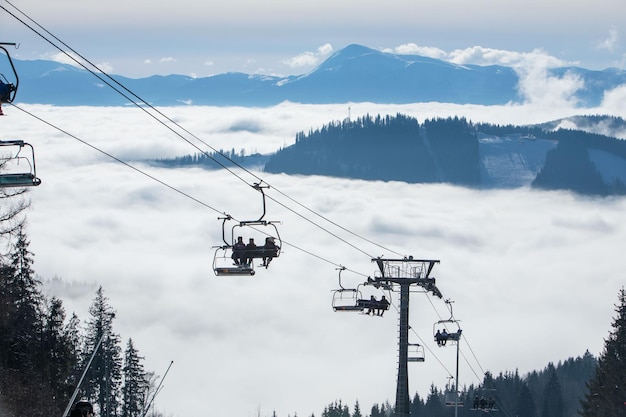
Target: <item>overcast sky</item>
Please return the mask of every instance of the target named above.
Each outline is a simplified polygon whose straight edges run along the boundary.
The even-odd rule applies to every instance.
[[[345,287],[355,287],[376,271],[369,256],[396,256],[393,252],[441,261],[433,273],[445,298],[451,298],[465,335],[461,348],[460,385],[479,384],[484,371],[530,371],[589,351],[598,356],[609,331],[618,289],[624,285],[625,198],[594,199],[561,192],[471,190],[443,185],[417,185],[259,174],[272,187],[267,194],[359,247],[358,251],[270,200],[266,219],[281,221],[280,232],[285,243],[282,256],[252,278],[215,277],[211,268],[215,245],[222,243],[218,210],[246,220],[259,217],[260,195],[230,173],[195,169],[166,170],[135,164],[138,168],[202,202],[194,201],[120,164],[9,105],[3,123],[14,138],[24,139],[36,146],[38,175],[44,183],[32,191],[28,231],[37,271],[47,292],[63,298],[67,310],[85,321],[97,287],[101,285],[117,313],[113,328],[126,340],[132,337],[148,369],[163,375],[170,361],[174,362],[155,405],[168,416],[204,415],[254,417],[321,414],[325,406],[339,398],[352,409],[357,399],[366,413],[374,403],[395,402],[397,347],[397,295],[391,296],[394,304],[383,319],[332,312],[332,290],[339,287],[337,266],[347,266],[342,282]],[[285,104],[267,109],[187,107],[161,109],[171,118],[216,148],[239,148],[268,152],[293,142],[296,132],[346,117],[347,105],[311,106]],[[23,108],[100,149],[126,161],[191,153],[196,150],[135,108],[57,108],[33,105]],[[433,323],[449,316],[443,301],[417,292],[411,296],[411,342],[426,345],[426,363],[410,365],[410,392],[426,396],[431,382],[442,388],[455,368],[455,348],[437,348],[432,339]],[[544,108],[537,105],[492,107],[421,104],[399,106],[352,103],[352,115],[404,113],[419,118],[462,114],[475,120],[509,123],[551,120],[580,112],[569,108]],[[386,250],[355,238],[302,210],[279,191],[358,234],[384,246]],[[586,109],[588,113],[623,114],[623,108]]]
[[[156,4],[152,1],[77,2],[73,0],[14,0],[0,4],[30,26],[42,32],[28,17],[108,72],[134,77],[176,73],[201,77],[230,71],[284,75],[303,74],[313,69],[333,52],[353,43],[391,52],[419,54],[460,63],[518,65],[531,63],[545,65],[578,65],[589,69],[624,68],[626,64],[626,42],[623,31],[623,18],[626,14],[626,4],[622,0],[566,1],[515,0],[506,2],[453,0],[421,2],[391,0],[384,3],[352,0],[337,2],[276,0],[264,3],[233,0],[228,2],[183,0]],[[20,43],[20,48],[11,54],[20,59],[54,59],[58,51],[4,10],[0,10],[2,41]]]

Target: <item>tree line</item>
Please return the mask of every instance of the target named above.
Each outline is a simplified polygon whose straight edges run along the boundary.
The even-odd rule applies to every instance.
[[[580,130],[558,129],[551,123],[530,126],[498,125],[483,123],[473,123],[461,117],[433,118],[420,123],[414,118],[399,113],[394,116],[372,116],[368,114],[353,120],[333,121],[317,129],[297,133],[294,144],[280,149],[272,155],[247,155],[241,150],[220,151],[183,156],[154,161],[158,164],[170,167],[196,165],[214,169],[235,164],[248,167],[259,166],[266,172],[300,175],[321,175],[345,178],[386,181],[402,181],[412,183],[448,183],[468,187],[480,188],[486,186],[482,177],[484,168],[479,151],[479,134],[523,138],[527,140],[540,139],[554,141],[558,145],[546,154],[542,167],[530,185],[539,189],[567,190],[586,195],[626,195],[623,173],[609,173],[612,177],[603,178],[597,166],[612,160],[618,165],[626,159],[626,141]],[[577,118],[577,123],[619,126],[626,124],[622,119],[605,116],[587,116]]]
[[[560,361],[556,364],[550,363],[541,371],[532,371],[522,378],[518,371],[501,373],[495,377],[487,371],[481,384],[465,387],[460,390],[458,416],[465,417],[488,415],[499,415],[503,417],[626,417],[626,291],[623,286],[618,293],[618,302],[615,306],[616,314],[611,325],[611,331],[606,339],[603,350],[597,359],[588,350],[581,356]],[[417,394],[412,398],[410,411],[411,417],[453,417],[455,398],[448,389],[440,389],[432,384],[426,398],[422,398]],[[352,411],[340,400],[327,405],[322,412],[321,417],[393,417],[393,407],[388,401],[373,405],[369,413],[363,413],[357,400]],[[494,405],[492,410],[476,409],[476,398],[493,397]]]
[[[142,359],[132,340],[128,339],[123,348],[121,338],[113,329],[115,313],[101,287],[97,290],[89,311],[89,318],[83,324],[74,312],[68,317],[61,299],[44,295],[33,268],[34,255],[29,249],[24,212],[29,206],[24,190],[10,191],[0,188],[0,240],[6,249],[0,256],[0,415],[62,416],[85,370],[84,378],[75,399],[86,399],[97,405],[100,417],[142,417],[154,386],[155,373],[145,371]]]

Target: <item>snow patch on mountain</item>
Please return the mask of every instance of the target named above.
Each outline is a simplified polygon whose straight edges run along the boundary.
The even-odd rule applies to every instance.
[[[556,147],[557,141],[518,135],[508,135],[503,137],[479,134],[479,155],[481,163],[481,175],[482,183],[485,188],[506,188],[511,189],[530,185],[543,166],[548,151]]]

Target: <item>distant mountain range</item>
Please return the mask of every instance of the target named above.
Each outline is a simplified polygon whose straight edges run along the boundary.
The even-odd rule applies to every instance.
[[[133,94],[153,105],[165,106],[178,105],[211,105],[270,106],[285,101],[313,104],[356,102],[392,103],[441,102],[465,104],[495,105],[522,101],[518,89],[520,78],[514,68],[503,66],[456,65],[440,60],[414,55],[402,55],[387,53],[354,44],[336,52],[315,69],[307,74],[283,77],[237,73],[227,73],[201,78],[194,78],[182,75],[156,76],[134,79],[118,75],[111,75],[112,80],[98,72],[99,78],[81,68],[52,61],[38,60],[27,61],[13,60],[20,80],[15,102],[47,104],[62,106],[120,106],[138,100]],[[597,72],[573,66],[549,70],[550,76],[562,76],[567,72],[584,80],[585,87],[575,94],[581,106],[596,106],[601,102],[604,93],[626,83],[626,71],[612,68]],[[109,87],[107,83],[121,91],[124,97]]]

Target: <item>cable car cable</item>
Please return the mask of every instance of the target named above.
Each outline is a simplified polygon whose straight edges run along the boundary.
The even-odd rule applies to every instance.
[[[95,146],[63,129],[24,109],[17,105],[12,104],[12,106],[47,125],[72,138],[93,149],[139,173],[180,194],[204,206],[221,214],[224,214],[217,209],[205,203],[185,192],[175,187],[170,185],[165,182],[146,172]]]
[[[170,122],[221,156],[259,181],[264,181],[258,176],[193,134],[143,99],[109,75],[46,29],[31,18],[9,1],[4,0],[10,5],[18,11],[29,20],[39,27],[75,54],[113,82]],[[248,185],[250,184],[225,165],[194,144],[182,135],[163,122],[118,89],[88,68],[81,62],[56,45],[32,27],[9,11],[5,7],[1,6],[0,7],[12,16],[82,67],[146,113],[196,149]],[[281,191],[275,188],[277,192],[317,216],[337,227],[351,234],[356,237],[390,252],[400,255],[400,253],[379,244],[356,233],[351,231],[317,212],[298,202]],[[360,251],[369,257],[374,257],[334,234],[285,205],[280,203],[270,196],[267,197],[281,205],[288,210],[291,211],[352,247]]]
[[[233,175],[248,185],[250,184],[225,165],[210,155],[159,119],[121,91],[88,68],[83,64],[57,46],[12,13],[3,6],[0,7],[4,10],[85,69],[164,126]],[[211,146],[184,128],[100,69],[94,64],[66,44],[29,17],[7,0],[5,1],[81,58],[140,101],[191,136],[239,168],[258,180],[263,181],[261,178]],[[170,189],[200,204],[221,214],[225,213],[170,185],[150,174],[100,149],[18,106],[14,105],[18,109],[88,146],[99,152]],[[278,189],[274,188],[278,193],[306,210],[348,233],[367,242],[390,252],[400,255],[400,253],[385,247],[342,226],[292,198]],[[335,237],[371,258],[371,255],[321,226],[272,197],[267,196],[273,201]],[[334,265],[339,265],[329,260],[288,242],[284,243],[319,259]],[[429,347],[426,346],[445,370],[450,373]],[[471,352],[482,371],[484,372],[473,351],[468,343]],[[414,334],[424,343],[422,338],[411,328]],[[363,276],[367,275],[352,271]]]
[[[225,214],[225,213],[179,189],[169,184],[123,160],[99,148],[61,128],[30,112],[14,104],[10,104],[14,107],[47,125],[93,149],[137,172],[176,192],[193,201],[220,214]],[[283,240],[283,244],[290,246],[318,259],[333,265],[340,265],[322,256],[300,247],[287,241]],[[350,271],[365,277],[368,275],[351,270]],[[253,228],[253,226],[247,226]]]
[[[0,6],[4,10],[75,62],[142,110],[151,117],[199,151],[211,159],[243,182],[249,185],[247,181],[186,138],[149,112],[142,106],[137,103],[130,97],[119,90],[67,52],[60,48],[36,30],[2,6]],[[135,97],[167,120],[172,123],[215,152],[252,176],[261,182],[263,180],[256,175],[197,137],[164,114],[100,69],[94,64],[66,44],[36,22],[8,1],[6,2],[31,21],[65,46],[76,55],[95,68],[101,73]],[[273,201],[338,239],[369,257],[372,258],[372,255],[358,248],[354,245],[287,206],[268,196]],[[366,241],[388,250],[390,250],[342,227],[316,212],[300,203],[296,203],[334,225]],[[275,189],[282,195],[295,202],[297,202],[280,191],[281,190]]]
[[[467,339],[467,334],[464,333],[462,338],[468,347],[473,356],[474,359],[479,368],[482,373],[482,377],[475,371],[470,362],[467,358],[463,350],[460,349],[461,356],[463,356],[465,362],[480,383],[486,374],[486,373],[480,363],[469,343]],[[431,297],[427,292],[427,297],[433,309],[441,321],[443,320],[439,312],[433,303]],[[453,317],[451,314],[451,318]],[[451,310],[450,313],[452,314]]]
[[[248,185],[249,183],[232,171],[222,163],[218,161],[186,138],[159,119],[153,114],[147,111],[145,107],[141,105],[89,68],[82,62],[52,42],[32,27],[9,11],[4,6],[0,6],[4,10],[62,53],[84,69],[96,77],[101,81],[144,112],[189,144]],[[9,4],[51,36],[57,40],[80,58],[104,75],[110,80],[122,88],[152,110],[173,124],[227,159],[231,162],[234,162],[220,152],[216,150],[186,130],[184,128],[143,99],[131,91],[79,53],[52,34],[8,1],[8,0],[4,0]],[[259,180],[260,179],[250,172],[245,170]],[[236,166],[242,167],[235,163]]]

